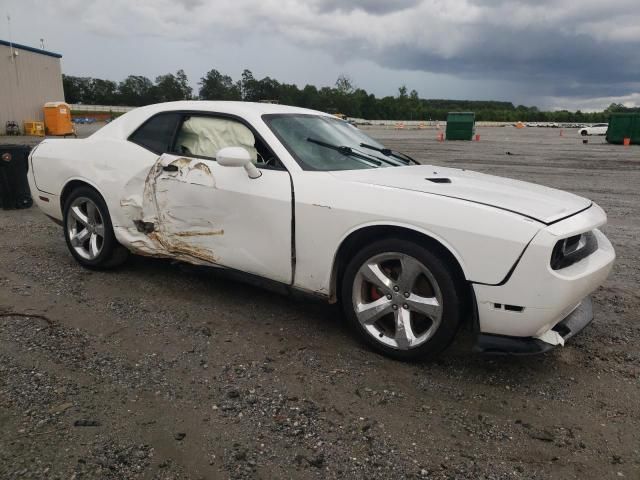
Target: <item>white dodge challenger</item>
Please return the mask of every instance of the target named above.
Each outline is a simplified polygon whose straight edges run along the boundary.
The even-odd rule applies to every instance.
[[[34,199],[45,214],[62,225],[70,253],[85,268],[113,268],[125,260],[129,252],[233,270],[290,290],[299,290],[340,302],[346,317],[359,337],[379,352],[400,359],[433,357],[449,345],[463,323],[469,321],[476,335],[475,350],[484,352],[526,354],[545,351],[573,336],[593,319],[589,294],[605,281],[615,259],[614,249],[600,229],[607,221],[602,208],[587,199],[546,187],[458,169],[419,164],[406,155],[388,149],[348,123],[324,113],[286,106],[235,102],[184,101],[142,107],[125,114],[86,139],[46,139],[35,148],[30,157],[29,180]]]

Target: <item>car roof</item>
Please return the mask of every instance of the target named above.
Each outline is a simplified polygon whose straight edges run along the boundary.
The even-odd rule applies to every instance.
[[[94,134],[94,136],[116,138],[126,138],[150,117],[158,113],[176,111],[197,111],[232,115],[241,117],[251,122],[256,120],[265,114],[301,114],[331,116],[327,113],[308,109],[279,104],[233,101],[209,101],[194,100],[190,101],[182,101],[168,102],[150,105],[133,109],[107,125]]]
[[[233,113],[258,114],[291,113],[312,113],[317,114],[322,112],[291,106],[278,104],[257,102],[229,101],[215,101],[192,100],[188,101],[182,101],[168,102],[150,105],[142,108],[156,112],[176,110],[198,110],[232,114]]]

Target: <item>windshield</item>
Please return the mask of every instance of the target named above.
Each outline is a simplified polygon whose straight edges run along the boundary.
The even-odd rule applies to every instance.
[[[390,161],[382,154],[371,149],[363,148],[363,144],[380,149],[385,147],[366,135],[356,127],[340,119],[328,116],[300,114],[275,114],[273,115],[264,115],[263,119],[292,155],[305,170],[319,170],[324,171],[375,168],[403,164],[398,162]]]

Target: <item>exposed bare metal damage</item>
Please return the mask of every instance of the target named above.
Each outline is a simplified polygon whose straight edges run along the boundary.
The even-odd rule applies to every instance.
[[[152,232],[149,236],[149,238],[161,245],[172,257],[183,256],[193,259],[195,259],[214,264],[218,262],[218,259],[207,249],[195,247],[194,245],[186,243],[169,236],[165,236],[157,232]]]
[[[221,230],[209,231],[198,231],[180,232],[176,233],[176,236],[184,237],[203,236],[223,235],[224,234],[224,230],[220,229]]]
[[[191,195],[192,188],[179,188],[184,185],[215,189],[215,180],[209,167],[202,161],[182,157],[171,160],[162,155],[143,179],[144,184],[142,196],[135,193],[140,191],[139,185],[143,174],[136,175],[125,187],[125,197],[121,199],[120,204],[126,211],[135,229],[129,228],[129,232],[136,237],[132,244],[137,253],[148,256],[180,258],[186,261],[208,264],[216,264],[219,260],[211,249],[184,240],[185,238],[206,237],[217,235],[224,235],[224,231],[208,220],[210,207],[202,204],[195,196]],[[176,214],[175,208],[189,212],[189,215]],[[170,206],[166,201],[168,194],[172,194]],[[182,189],[183,195],[176,197],[176,190],[179,194]],[[175,188],[166,188],[171,182]]]

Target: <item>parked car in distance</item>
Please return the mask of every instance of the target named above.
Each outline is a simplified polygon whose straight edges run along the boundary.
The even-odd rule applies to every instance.
[[[86,268],[112,268],[124,262],[129,252],[236,271],[287,291],[298,290],[341,304],[345,317],[361,339],[382,354],[401,359],[434,357],[450,344],[462,324],[469,321],[476,336],[476,351],[523,354],[545,351],[564,342],[587,325],[593,318],[589,294],[606,280],[616,254],[600,228],[607,222],[604,210],[586,198],[541,186],[460,169],[420,164],[408,156],[388,149],[342,119],[312,110],[263,103],[184,101],[140,107],[119,117],[85,140],[44,139],[30,156],[29,182],[40,210],[63,226],[68,251]]]
[[[71,122],[78,124],[89,124],[96,123],[96,119],[91,117],[73,117]]]
[[[580,133],[583,136],[602,135],[606,135],[608,127],[608,124],[604,123],[596,124],[590,126],[586,126],[581,128]]]

